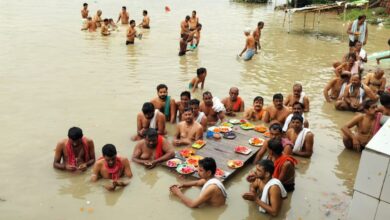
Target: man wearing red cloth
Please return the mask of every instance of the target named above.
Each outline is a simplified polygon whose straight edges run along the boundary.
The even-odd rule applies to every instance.
[[[232,87],[229,91],[229,97],[224,98],[222,101],[226,109],[226,115],[231,116],[235,116],[235,113],[233,112],[244,112],[244,101],[238,96],[239,94],[239,89],[236,87]]]
[[[53,167],[57,169],[71,171],[78,171],[76,170],[84,171],[90,166],[94,164],[95,160],[94,144],[92,140],[85,137],[81,129],[77,127],[71,127],[68,132],[68,138],[63,140],[58,143],[55,150],[55,154],[54,158]]]

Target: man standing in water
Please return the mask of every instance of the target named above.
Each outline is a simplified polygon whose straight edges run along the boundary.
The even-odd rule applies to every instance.
[[[205,113],[207,117],[207,121],[209,125],[214,125],[218,123],[218,121],[223,122],[225,117],[225,109],[223,105],[219,100],[218,98],[213,98],[212,94],[208,91],[207,91],[203,93],[203,101],[200,105],[200,110]]]
[[[145,29],[150,29],[150,18],[149,18],[147,10],[143,10],[143,18],[142,22],[138,25],[141,27]]]
[[[97,27],[101,27],[102,18],[101,20],[102,11],[100,10],[98,10],[96,15],[93,17],[93,21],[95,22]]]
[[[158,97],[155,98],[150,101],[154,106],[156,110],[157,109],[165,115],[166,121],[168,121],[172,123],[175,123],[176,117],[176,105],[175,100],[168,96],[168,87],[164,84],[159,84],[156,89],[157,89],[157,93]]]
[[[109,20],[106,18],[105,17],[103,25],[101,29],[101,33],[103,36],[107,36],[110,35],[109,26]]]
[[[129,180],[121,181],[120,178],[125,175],[128,179],[132,177],[132,172],[130,166],[129,160],[126,158],[117,156],[117,152],[115,146],[111,144],[107,144],[103,146],[102,151],[103,157],[99,158],[94,166],[92,173],[91,180],[92,182],[96,182],[100,178],[108,179],[112,179],[111,183],[105,186],[106,190],[113,191],[117,187],[123,187],[128,185],[130,181]]]
[[[253,107],[248,108],[245,112],[244,115],[244,119],[254,121],[263,120],[264,117],[266,113],[267,114],[269,113],[263,107],[264,103],[264,99],[260,96],[256,96],[253,101]]]
[[[216,170],[216,163],[214,159],[209,157],[207,157],[199,161],[198,173],[200,178],[200,180],[185,183],[178,185],[173,185],[170,187],[170,191],[173,195],[178,197],[187,207],[194,208],[201,206],[203,204],[208,204],[215,207],[224,205],[226,201],[227,194],[225,189],[223,185],[219,180],[214,177]],[[200,194],[198,198],[194,200],[192,200],[184,195],[181,190],[182,189],[191,187],[193,186],[203,186]]]
[[[186,91],[183,91],[180,95],[180,101],[176,102],[177,116],[178,114],[177,119],[178,119],[177,121],[179,122],[183,120],[182,115],[183,114],[185,109],[188,108],[189,108],[189,103],[191,99],[191,95],[190,92]]]
[[[357,115],[350,121],[341,129],[343,136],[343,142],[345,147],[349,149],[353,149],[359,152],[363,150],[367,143],[369,142],[373,135],[374,126],[376,117],[377,107],[374,101],[368,100],[363,103],[364,114]],[[356,126],[356,133],[353,133],[350,129]]]
[[[290,110],[285,106],[283,104],[283,95],[279,93],[278,93],[273,96],[273,105],[268,107],[267,110],[268,114],[265,114],[263,118],[263,121],[267,123],[269,123],[274,120],[278,121],[279,123],[284,124],[285,120],[288,116],[290,114]]]
[[[161,135],[158,135],[155,129],[149,128],[146,132],[146,136],[144,140],[139,141],[136,145],[133,152],[132,160],[135,162],[145,166],[145,167],[150,169],[155,167],[158,164],[174,157],[175,153],[174,149],[170,146],[169,142]]]
[[[131,20],[129,24],[130,24],[130,25],[127,31],[127,36],[126,45],[133,44],[134,44],[134,42],[137,32],[135,28],[135,21],[133,20]]]
[[[314,139],[314,135],[310,130],[310,129],[304,127],[303,124],[303,117],[299,115],[294,115],[291,120],[291,127],[287,130],[286,135],[286,136],[294,145],[292,151],[294,155],[310,158],[312,156],[313,152]]]
[[[366,21],[366,17],[365,15],[361,15],[349,25],[347,30],[347,34],[349,34],[349,46],[351,47],[355,46],[356,42],[361,42],[364,46],[367,42],[368,36],[368,29]]]
[[[181,22],[180,29],[181,27],[180,36],[182,38],[184,37],[184,35],[188,35],[189,33],[189,24],[190,16],[187,15],[185,18],[185,20]]]
[[[91,17],[89,17],[88,16],[87,21],[86,25],[80,30],[88,30],[90,32],[95,32],[97,28],[96,24],[97,23],[93,21]]]
[[[159,135],[165,135],[166,131],[165,130],[165,123],[166,123],[164,114],[159,111],[159,110],[154,108],[154,106],[151,102],[148,102],[144,103],[142,108],[142,112],[138,113],[137,118],[137,134],[131,139],[135,141],[143,139],[145,137],[146,131],[150,128],[156,130]]]
[[[189,20],[189,29],[190,31],[194,31],[197,27],[197,26],[199,23],[199,18],[196,16],[197,14],[195,10],[193,10],[192,13],[192,15],[190,19]]]
[[[207,116],[203,113],[205,112],[201,112],[199,108],[200,102],[200,101],[196,99],[192,99],[190,102],[190,108],[191,108],[194,115],[194,117],[195,121],[202,125],[204,131],[208,130],[207,129]]]
[[[83,9],[81,11],[81,15],[83,19],[87,19],[88,17],[89,12],[88,8],[88,4],[86,3],[83,4]]]
[[[203,128],[198,122],[194,121],[194,118],[193,113],[191,108],[186,108],[183,113],[183,121],[178,124],[177,127],[173,142],[173,145],[176,146],[189,145],[193,142],[198,140],[203,139]]]
[[[129,13],[127,11],[126,6],[123,6],[121,12],[120,12],[118,17],[117,24],[120,20],[121,22],[121,24],[128,24],[129,22]]]
[[[95,157],[94,144],[92,140],[84,136],[82,130],[77,127],[71,127],[68,132],[68,138],[63,140],[58,143],[55,150],[55,154],[54,158],[53,167],[57,169],[71,171],[78,171],[76,170],[84,171],[90,166],[95,163]]]
[[[256,55],[257,53],[258,48],[259,50],[261,49],[260,40],[261,36],[261,32],[264,26],[264,22],[260,21],[260,23],[259,21],[257,27],[253,32],[253,36],[255,40],[255,51]]]
[[[233,112],[244,112],[245,107],[244,102],[239,95],[239,89],[236,87],[232,87],[229,91],[229,97],[224,98],[222,101],[223,105],[224,104],[226,111],[226,115],[231,116],[235,116],[235,113]]]
[[[286,100],[284,101],[284,105],[288,107],[292,107],[292,106],[295,102],[299,102],[303,104],[304,108],[303,110],[304,112],[308,112],[310,108],[309,107],[309,100],[308,98],[302,90],[303,90],[302,85],[298,83],[295,83],[293,87],[293,93],[288,95]]]
[[[244,33],[246,37],[246,41],[245,46],[241,53],[239,54],[240,58],[244,52],[246,52],[244,57],[242,58],[246,61],[251,60],[255,53],[255,40],[253,36],[251,35],[250,34],[251,31],[250,28],[246,28],[244,31]]]

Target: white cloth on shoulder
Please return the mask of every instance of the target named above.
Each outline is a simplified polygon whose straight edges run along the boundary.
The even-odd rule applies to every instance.
[[[363,83],[359,88],[359,95],[356,97],[359,98],[359,104],[362,104],[363,100],[365,96],[365,91],[363,87]],[[351,95],[354,91],[355,88],[352,85],[352,83],[349,88],[349,94]]]
[[[154,115],[150,122],[150,123],[149,127],[155,129],[157,129],[157,123],[156,125],[157,115],[159,111],[158,109],[155,109]]]
[[[268,192],[271,186],[276,185],[280,188],[281,192],[281,196],[282,198],[286,198],[287,197],[287,193],[285,189],[280,181],[281,180],[279,180],[275,178],[271,178],[264,187],[263,191],[262,192],[262,196],[261,194],[260,200],[268,205],[270,205],[269,199]],[[266,213],[266,209],[265,211],[262,207],[259,207],[259,211],[265,213]]]
[[[298,101],[299,102],[303,104],[304,104],[304,97],[306,96],[305,92],[301,92],[300,97]]]
[[[215,97],[213,97],[212,102],[213,100],[213,105],[212,109],[216,112],[218,113],[223,111],[224,113],[226,110],[223,104],[220,100],[219,98]]]
[[[304,144],[305,138],[308,132],[310,132],[310,129],[306,128],[303,128],[298,135],[294,144],[293,151],[294,153],[298,152],[302,150]]]
[[[216,185],[221,191],[224,197],[226,198],[227,196],[226,190],[224,186],[221,181],[215,178],[211,178],[213,179],[209,179],[203,186],[201,190],[201,194],[202,193],[211,185]]]
[[[358,30],[358,19],[357,19],[353,21],[351,29],[351,32],[355,33],[355,32],[359,32],[361,34],[358,37],[358,39],[355,39],[355,35],[354,34],[350,34],[349,37],[350,41],[354,41],[357,40],[362,43],[364,42],[366,35],[365,37],[367,25],[366,21],[360,26],[359,31]]]
[[[195,121],[199,123],[201,123],[202,118],[205,117],[205,113],[203,112],[199,112],[199,114]]]
[[[338,98],[342,98],[344,94],[346,87],[348,84],[347,82],[344,82],[341,87]]]
[[[288,130],[288,127],[290,123],[292,118],[294,115],[294,113],[290,113],[292,114],[289,114],[285,121],[284,125],[282,130],[285,132]],[[301,116],[302,116],[303,120],[305,120],[303,113]]]

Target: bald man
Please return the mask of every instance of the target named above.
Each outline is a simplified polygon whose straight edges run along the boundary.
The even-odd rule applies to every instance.
[[[226,115],[231,116],[235,116],[235,113],[233,112],[244,112],[245,109],[244,102],[239,95],[239,89],[236,87],[231,87],[229,91],[229,97],[224,98],[222,101],[226,109]]]
[[[295,83],[293,87],[293,93],[288,95],[285,101],[284,100],[284,105],[290,108],[292,108],[292,106],[295,102],[299,102],[303,104],[304,108],[304,112],[308,112],[310,108],[309,107],[309,100],[308,98],[302,90],[303,90],[302,85],[298,83]]]

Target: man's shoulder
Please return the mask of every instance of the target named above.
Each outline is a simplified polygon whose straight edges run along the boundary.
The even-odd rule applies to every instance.
[[[68,141],[68,138],[66,138],[59,140],[57,143],[57,147],[64,148],[66,145]]]

